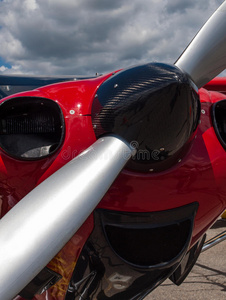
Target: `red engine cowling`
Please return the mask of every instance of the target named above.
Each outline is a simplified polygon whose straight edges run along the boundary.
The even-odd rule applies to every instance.
[[[39,276],[39,283],[35,285],[35,280],[19,294],[26,299],[47,299],[57,300],[66,299],[74,299],[79,296],[88,297],[106,296],[111,299],[130,298],[132,294],[138,297],[147,293],[171,274],[171,279],[178,284],[182,282],[196,259],[201,249],[204,234],[226,207],[226,189],[225,180],[226,156],[225,152],[226,144],[225,117],[226,104],[225,95],[216,91],[212,92],[200,88],[201,115],[198,127],[191,139],[185,154],[177,158],[176,162],[168,168],[154,173],[152,168],[144,172],[127,167],[121,172],[94,212],[79,230]],[[3,99],[0,106],[1,125],[0,178],[1,191],[0,212],[2,217],[36,186],[96,141],[95,127],[92,121],[92,104],[99,87],[111,74],[95,78],[46,86],[33,91],[18,94]],[[189,263],[184,271],[179,271],[181,260],[187,255]],[[214,81],[208,85],[206,89],[218,89],[219,82]],[[221,79],[221,91],[225,92],[226,80]],[[42,295],[36,294],[46,290]]]

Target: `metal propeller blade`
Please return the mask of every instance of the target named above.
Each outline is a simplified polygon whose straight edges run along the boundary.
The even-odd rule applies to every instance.
[[[60,250],[79,228],[100,201],[135,150],[126,142],[119,138],[111,136],[107,136],[98,140],[89,148],[67,164],[47,179],[33,190],[25,197],[2,218],[0,224],[0,300],[10,300],[20,292],[46,265]]]
[[[199,89],[200,88],[207,83],[221,72],[226,68],[226,0],[216,11],[210,18],[198,33],[176,62],[175,65],[188,74],[189,74]]]

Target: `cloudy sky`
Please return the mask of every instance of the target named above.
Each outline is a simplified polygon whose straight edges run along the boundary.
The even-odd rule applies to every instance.
[[[104,73],[137,64],[154,61],[173,63],[200,28],[222,2],[224,0],[0,0],[0,74],[14,73],[53,75],[65,74],[84,75],[93,75],[97,73]]]

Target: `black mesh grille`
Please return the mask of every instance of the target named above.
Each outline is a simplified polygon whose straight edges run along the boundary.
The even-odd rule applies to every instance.
[[[28,114],[24,114],[17,116],[10,116],[2,119],[1,122],[1,134],[21,134],[48,133],[55,132],[54,120],[53,116],[43,111],[44,112]]]
[[[0,147],[8,154],[16,158],[27,160],[33,160],[48,156],[56,151],[62,144],[64,133],[64,120],[62,112],[58,104],[55,102],[49,99],[34,97],[19,97],[7,100],[0,105]]]

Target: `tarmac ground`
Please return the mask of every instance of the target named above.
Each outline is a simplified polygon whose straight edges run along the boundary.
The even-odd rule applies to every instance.
[[[224,241],[205,251],[201,253],[195,265],[190,273],[183,283],[179,286],[177,286],[168,279],[145,298],[145,300],[195,300],[210,300],[212,299],[217,300],[226,299],[226,239]],[[207,233],[207,240],[217,235],[226,230],[226,219],[219,219]]]

